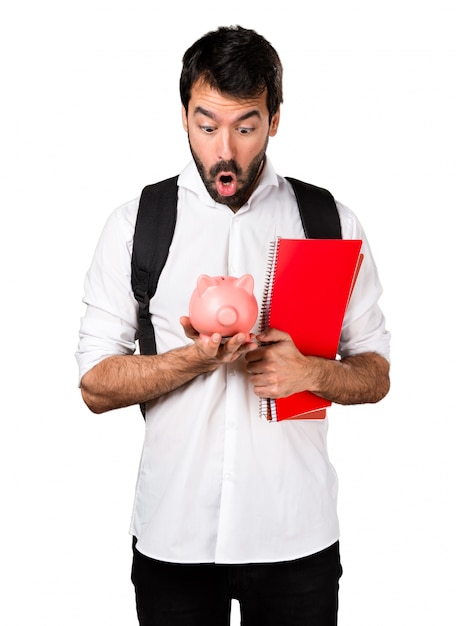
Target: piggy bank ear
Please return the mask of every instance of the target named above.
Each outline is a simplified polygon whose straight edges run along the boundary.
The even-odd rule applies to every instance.
[[[254,282],[253,276],[249,274],[246,274],[242,276],[235,282],[235,286],[238,287],[242,288],[248,292],[249,294],[253,294]]]
[[[207,275],[203,274],[198,277],[197,282],[197,290],[200,296],[202,296],[207,289],[212,286],[216,285],[217,283],[215,279]]]

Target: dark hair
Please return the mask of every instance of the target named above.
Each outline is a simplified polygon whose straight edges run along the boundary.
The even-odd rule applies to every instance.
[[[239,26],[220,27],[216,30],[208,33],[193,44],[184,54],[182,71],[180,79],[180,93],[182,104],[187,112],[193,86],[200,78],[211,87],[229,96],[241,98],[257,96],[267,90],[267,104],[270,118],[276,113],[282,101],[282,65],[277,53],[270,43],[253,30],[246,29]]]

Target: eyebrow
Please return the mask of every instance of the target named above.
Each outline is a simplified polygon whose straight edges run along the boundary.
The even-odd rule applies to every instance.
[[[194,115],[201,114],[217,122],[217,115],[201,106],[196,106],[194,111]],[[257,117],[261,120],[261,116],[259,110],[255,109],[245,113],[238,117],[234,122],[239,122],[244,121],[252,117]]]

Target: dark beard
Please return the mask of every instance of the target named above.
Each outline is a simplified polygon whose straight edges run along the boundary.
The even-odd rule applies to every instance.
[[[226,205],[235,210],[237,210],[244,205],[250,196],[254,188],[255,183],[262,166],[265,157],[267,142],[260,153],[255,157],[244,174],[241,168],[235,160],[225,161],[220,161],[209,170],[209,174],[206,173],[204,166],[192,148],[189,141],[190,150],[199,173],[204,184],[210,196],[218,203]],[[238,180],[238,187],[235,193],[231,196],[223,196],[218,193],[214,181],[217,175],[222,171],[227,172],[231,171],[235,174]]]

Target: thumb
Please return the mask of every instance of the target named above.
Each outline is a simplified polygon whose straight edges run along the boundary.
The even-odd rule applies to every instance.
[[[264,343],[272,343],[282,341],[290,341],[291,339],[290,335],[287,333],[278,329],[273,328],[269,328],[264,331],[256,335],[257,340]]]

